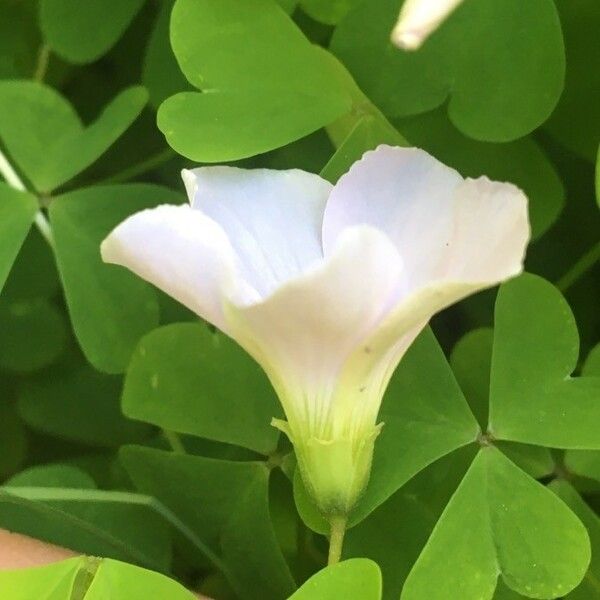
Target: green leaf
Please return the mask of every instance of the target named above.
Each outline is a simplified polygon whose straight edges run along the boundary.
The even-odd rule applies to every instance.
[[[28,233],[37,210],[37,199],[30,194],[16,190],[0,182],[0,290],[2,289],[7,279],[9,272]]]
[[[189,84],[183,75],[178,65],[171,46],[169,35],[169,26],[171,13],[175,0],[163,0],[151,35],[148,42],[143,67],[142,81],[149,93],[152,105],[156,108],[170,96],[190,88]]]
[[[489,387],[493,337],[493,328],[484,327],[467,332],[455,345],[450,356],[450,364],[465,396],[482,429],[487,429],[489,406]]]
[[[142,5],[145,0],[79,0],[75,3],[71,0],[41,0],[40,11],[40,24],[46,43],[58,54],[67,61],[78,64],[92,62],[107,52],[121,36]]]
[[[128,446],[121,450],[121,461],[137,488],[154,496],[173,512],[213,553],[212,557],[228,578],[230,585],[244,598],[260,600],[279,599],[292,593],[295,586],[278,544],[270,521],[268,503],[268,485],[269,473],[265,464],[258,462],[236,462],[170,453],[143,447]]]
[[[50,218],[55,237],[56,257],[75,334],[87,358],[97,369],[110,373],[117,373],[125,370],[138,340],[146,333],[158,325],[158,305],[155,292],[150,286],[122,268],[104,264],[101,259],[99,247],[101,242],[115,226],[132,213],[164,203],[180,203],[182,199],[179,194],[162,187],[144,184],[130,184],[119,186],[106,186],[83,189],[57,197],[50,206]]]
[[[583,500],[576,491],[567,481],[555,480],[550,484],[550,488],[578,516],[586,527],[590,538],[592,550],[592,557],[590,566],[581,584],[565,597],[569,600],[589,600],[600,595],[600,520],[598,516]]]
[[[22,569],[10,571],[0,571],[0,596],[16,600],[30,600],[34,598],[38,600],[72,600],[71,592],[78,572],[86,558],[73,558],[68,560],[32,569]]]
[[[590,559],[590,544],[585,528],[573,513],[548,490],[525,474],[493,447],[482,448],[442,515],[407,580],[401,596],[402,600],[453,600],[460,596],[461,600],[487,600],[493,598],[499,573],[512,590],[530,597],[551,598],[564,595],[577,586],[586,572]]]
[[[65,183],[96,161],[128,128],[140,113],[147,101],[147,94],[143,88],[135,87],[125,90],[106,106],[95,122],[85,128],[71,105],[53,88],[30,81],[1,81],[0,86],[0,136],[14,160],[32,182],[37,190],[44,194]]]
[[[455,346],[450,357],[450,363],[458,381],[467,399],[483,430],[488,430],[490,375],[493,341],[493,328],[479,328],[471,331],[464,335]],[[539,478],[546,476],[552,473],[554,469],[554,462],[549,450],[542,447],[510,442],[496,442],[498,447],[514,462],[532,477]]]
[[[588,450],[568,450],[564,456],[564,462],[569,472],[573,473],[582,477],[594,479],[600,481],[600,451]],[[582,375],[589,376],[600,376],[600,344],[597,344],[588,355],[582,370]]]
[[[235,444],[266,454],[274,452],[279,437],[278,432],[270,423],[272,418],[281,416],[281,408],[268,380],[258,365],[234,342],[220,334],[211,332],[205,324],[179,323],[156,329],[141,340],[133,356],[128,370],[123,393],[123,411],[129,417],[155,424],[166,429],[198,436],[221,442]]]
[[[363,2],[342,21],[335,31],[331,46],[333,51],[349,68],[362,90],[390,117],[408,116],[428,111],[440,106],[449,98],[448,113],[453,123],[465,134],[476,139],[503,142],[516,139],[532,131],[547,119],[557,102],[563,88],[565,61],[560,24],[554,3],[550,0],[531,0],[525,3],[520,0],[469,0],[456,10],[439,30],[416,52],[405,52],[393,47],[390,41],[390,33],[397,18],[399,6],[397,0],[382,0],[378,2]],[[527,31],[526,35],[515,35],[515,31]]]
[[[196,596],[184,588],[181,584],[160,574],[124,563],[110,560],[102,560],[85,596],[85,600],[103,600],[117,598],[152,600],[195,600]]]
[[[16,301],[5,299],[0,299],[0,368],[19,373],[26,373],[38,370],[55,362],[65,349],[67,337],[67,324],[62,312],[58,311],[54,305],[43,299]]]
[[[4,479],[8,475],[12,474],[20,468],[27,458],[28,443],[27,434],[23,423],[16,410],[15,404],[6,397],[6,392],[7,382],[3,379],[0,383],[4,392],[2,400],[0,403],[0,478]]]
[[[599,145],[596,162],[595,179],[595,183],[596,199],[600,208],[600,147]]]
[[[587,357],[584,365],[582,369],[582,374],[592,376],[600,376],[600,342],[590,351]]]
[[[330,62],[324,59],[322,51],[312,46],[282,9],[272,0],[250,0],[240,3],[236,0],[176,0],[171,19],[171,43],[181,69],[191,84],[205,93],[184,92],[171,97],[162,104],[158,113],[158,125],[172,147],[188,158],[203,162],[229,161],[255,155],[282,146],[313,132],[351,110],[351,100]]]
[[[375,562],[367,559],[358,558],[348,560],[329,566],[315,574],[307,581],[288,600],[337,600],[341,598],[356,598],[362,600],[380,600],[382,591],[381,571]]]
[[[600,13],[596,0],[557,0],[556,4],[560,17],[564,37],[568,68],[566,72],[565,88],[559,103],[545,127],[550,133],[570,150],[591,161],[595,160],[598,142],[600,138],[600,71],[597,67],[600,61],[600,47],[598,43],[597,33],[600,27]]]
[[[600,481],[600,451],[578,450],[570,450],[565,453],[564,461],[568,471],[577,475],[593,479]]]
[[[570,377],[577,364],[579,340],[575,320],[569,306],[556,288],[537,276],[526,274],[501,286],[496,303],[495,316],[495,329],[490,390],[490,430],[494,438],[562,448],[587,449],[600,449],[600,402],[600,377]]]
[[[314,19],[328,25],[335,25],[352,9],[359,4],[360,0],[301,0],[300,5],[304,12]]]
[[[109,559],[90,557],[78,557],[64,561],[34,568],[0,572],[0,595],[15,600],[92,600],[122,599],[135,600],[141,599],[148,600],[194,600],[195,596],[180,584],[160,574],[125,563]]]
[[[15,487],[63,487],[85,489],[92,489],[96,488],[96,484],[89,474],[78,468],[70,465],[55,463],[56,464],[38,465],[26,469],[14,475],[6,481],[4,485]]]
[[[384,583],[383,600],[398,600],[404,581],[427,541],[436,523],[472,461],[477,451],[476,446],[472,444],[440,459],[422,471],[375,510],[362,522],[347,532],[344,544],[344,558],[353,557],[365,557],[373,560],[381,567]]]
[[[529,137],[503,144],[476,141],[464,136],[453,126],[442,108],[429,113],[404,119],[396,122],[403,135],[414,145],[425,149],[446,164],[456,169],[465,177],[478,177],[485,175],[495,180],[512,182],[519,187],[527,194],[529,201],[529,215],[534,239],[546,232],[559,216],[564,205],[565,193],[562,182],[554,167],[533,138]]]
[[[113,492],[90,489],[74,489],[62,487],[10,487],[0,488],[0,526],[24,534],[78,551],[125,560],[163,571],[169,570],[171,555],[170,532],[167,522],[156,509],[152,498],[128,492]]]
[[[11,301],[19,301],[43,298],[50,299],[57,295],[61,287],[53,251],[50,247],[37,228],[31,228],[17,256],[2,292],[4,299]]]
[[[403,137],[382,117],[372,113],[372,115],[366,115],[360,119],[350,133],[344,140],[321,172],[321,176],[334,184],[343,174],[347,172],[353,163],[360,159],[366,151],[375,149],[380,144],[403,146],[407,145]]]
[[[146,425],[128,420],[122,415],[120,407],[121,377],[102,375],[85,364],[72,369],[65,373],[52,372],[24,382],[19,391],[18,407],[23,420],[34,430],[65,439],[76,441],[90,446],[115,447],[127,442],[137,442],[148,438],[154,429]]]
[[[375,445],[375,452],[370,481],[364,494],[350,520],[351,526],[358,523],[421,470],[439,458],[475,440],[479,432],[478,425],[431,330],[427,328],[415,341],[401,362],[390,382],[380,412],[379,421],[385,423]],[[327,525],[312,506],[298,476],[295,479],[295,494],[299,511],[304,521],[314,530],[324,533],[328,531]]]
[[[40,37],[37,24],[37,6],[35,2],[23,1],[19,2],[3,2],[0,6],[0,78],[28,77],[34,72],[38,49],[40,45]]]

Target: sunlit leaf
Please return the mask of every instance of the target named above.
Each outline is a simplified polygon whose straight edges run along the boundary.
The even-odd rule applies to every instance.
[[[32,195],[15,190],[7,185],[0,182],[0,291],[4,285],[10,270],[25,239],[32,223],[37,209],[37,201]]]
[[[100,255],[100,243],[117,224],[134,212],[164,203],[180,203],[183,197],[170,190],[157,186],[142,184],[132,184],[120,186],[106,186],[83,189],[55,198],[50,206],[50,219],[54,230],[57,261],[75,334],[87,358],[96,368],[109,373],[123,372],[139,339],[158,324],[158,306],[154,290],[147,284],[123,268],[104,264]]]
[[[143,4],[144,0],[76,0],[41,0],[40,13],[40,24],[45,39],[54,52],[72,63],[86,63],[97,59],[110,49],[124,32],[130,22]]]
[[[227,575],[230,585],[244,598],[260,600],[278,599],[292,593],[295,586],[276,540],[270,520],[268,506],[268,469],[263,462],[237,462],[164,452],[148,448],[129,446],[121,451],[122,462],[135,484],[142,492],[152,494],[175,514],[212,552],[212,560],[220,565]]]
[[[509,588],[528,597],[551,598],[564,595],[578,585],[586,572],[590,559],[590,544],[586,530],[574,514],[545,487],[531,479],[493,447],[482,449],[446,508],[408,578],[401,596],[402,600],[454,600],[457,596],[464,600],[489,600],[493,598],[499,573]]]
[[[575,320],[568,305],[558,290],[541,278],[528,274],[501,286],[496,303],[495,328],[490,389],[490,430],[494,438],[563,448],[586,449],[600,449],[600,402],[600,377],[570,377],[577,364],[579,340]]]
[[[469,0],[456,10],[439,30],[416,52],[406,52],[393,47],[389,36],[398,15],[399,3],[395,0],[360,3],[337,27],[332,40],[332,50],[348,67],[365,93],[390,117],[408,116],[431,110],[441,105],[449,98],[448,111],[450,118],[462,132],[475,139],[493,141],[509,141],[527,134],[545,121],[552,111],[563,88],[565,64],[564,49],[557,11],[552,0],[530,0],[524,4],[521,0]],[[516,36],[516,31],[527,32]]]
[[[128,370],[123,393],[123,410],[128,416],[179,432],[196,435],[217,441],[240,445],[267,454],[274,451],[279,437],[278,432],[270,423],[272,418],[281,414],[279,403],[266,377],[258,365],[235,343],[221,334],[212,333],[205,324],[184,323],[169,325],[153,331],[141,340],[133,356]]]
[[[158,124],[172,147],[180,153],[193,160],[207,162],[227,161],[255,155],[289,143],[326,125],[351,109],[351,100],[327,61],[321,60],[322,54],[310,44],[291,20],[273,0],[249,0],[241,4],[235,0],[177,0],[171,18],[171,43],[181,69],[191,84],[205,93],[184,92],[171,97],[161,105],[158,115]]]
[[[340,598],[359,598],[363,600],[380,600],[382,586],[381,573],[377,564],[367,559],[356,558],[348,560],[328,567],[314,575],[297,591],[288,600],[336,600]]]
[[[55,90],[42,84],[29,81],[0,81],[0,137],[6,146],[13,159],[40,192],[47,193],[68,181],[98,159],[124,132],[139,115],[147,100],[147,94],[143,88],[133,87],[122,92],[108,104],[93,123],[85,128],[71,105]]]

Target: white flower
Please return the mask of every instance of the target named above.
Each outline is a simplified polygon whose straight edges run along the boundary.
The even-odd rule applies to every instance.
[[[405,0],[397,23],[394,28],[391,35],[392,42],[399,47],[406,50],[417,50],[427,38],[448,16],[463,0]]]
[[[468,295],[521,273],[529,231],[525,194],[511,184],[495,183],[486,178],[467,180],[420,149],[383,146],[366,153],[334,187],[317,175],[301,171],[247,170],[230,167],[204,167],[182,172],[191,205],[158,207],[135,214],[119,225],[102,244],[103,260],[128,267],[237,340],[264,368],[281,400],[288,421],[276,423],[293,441],[304,482],[324,514],[348,513],[368,480],[381,400],[391,374],[411,343],[434,314]]]

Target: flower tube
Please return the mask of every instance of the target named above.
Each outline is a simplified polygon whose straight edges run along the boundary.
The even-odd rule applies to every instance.
[[[316,175],[298,170],[247,170],[231,167],[204,167],[182,172],[190,203],[182,206],[165,205],[135,214],[116,227],[101,245],[103,260],[124,266],[169,294],[239,343],[264,368],[283,406],[286,421],[273,421],[293,442],[304,484],[323,515],[330,521],[347,517],[367,485],[375,441],[382,425],[376,419],[389,378],[409,346],[435,313],[467,296],[520,274],[529,233],[526,196],[512,184],[491,182],[488,178],[465,179],[420,149],[382,146],[365,154],[334,186]]]

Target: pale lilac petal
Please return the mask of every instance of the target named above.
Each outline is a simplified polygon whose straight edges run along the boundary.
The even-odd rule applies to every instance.
[[[328,416],[339,393],[339,376],[345,361],[388,311],[397,294],[402,278],[402,264],[394,246],[385,235],[370,227],[350,228],[343,234],[326,262],[297,279],[291,280],[264,301],[245,306],[231,305],[227,313],[229,328],[233,335],[263,366],[280,395],[292,427],[299,423],[319,423],[329,427],[332,421]],[[326,440],[332,432],[321,431]],[[360,393],[357,389],[352,399],[356,400]]]
[[[332,185],[319,176],[299,170],[282,171],[263,169],[248,170],[232,167],[202,167],[182,173],[192,206],[218,222],[227,234],[239,258],[243,276],[262,296],[266,296],[286,281],[301,274],[306,268],[322,259],[321,229],[324,207]]]
[[[323,242],[326,255],[335,244],[337,238],[345,228],[363,224],[369,224],[385,232],[396,245],[404,261],[408,278],[431,268],[445,251],[445,247],[452,230],[452,216],[451,207],[455,188],[464,180],[457,172],[441,163],[423,150],[381,145],[376,150],[365,153],[338,182],[332,191],[325,210],[323,226]]]
[[[236,258],[226,235],[219,225],[201,213],[186,205],[182,206],[164,205],[134,214],[115,228],[102,244],[101,249],[103,261],[124,266],[162,290],[203,318],[223,329],[223,294],[242,294],[244,299],[257,298],[236,278]]]
[[[441,24],[449,15],[463,0],[405,0],[397,23],[394,28],[391,35],[392,42],[399,47],[406,50],[417,50],[424,42]]]

